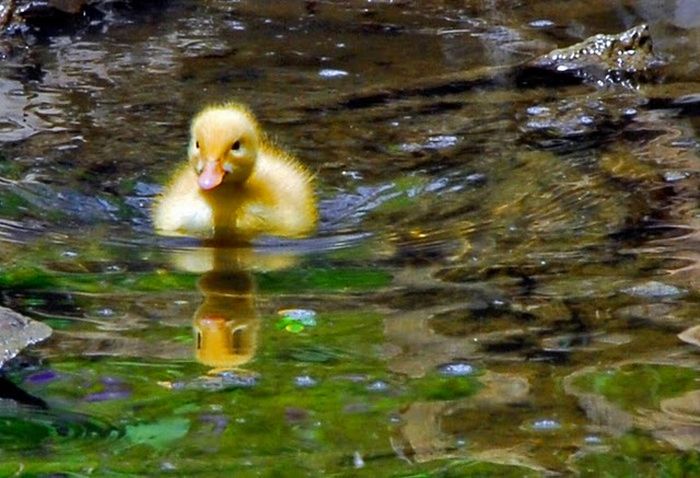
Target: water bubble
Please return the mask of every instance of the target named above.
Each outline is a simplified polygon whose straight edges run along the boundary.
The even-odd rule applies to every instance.
[[[315,386],[317,383],[317,381],[311,377],[307,375],[302,375],[294,378],[294,382],[297,387],[303,388],[307,388]]]
[[[485,174],[481,173],[471,173],[473,174],[469,174],[466,178],[466,181],[469,183],[476,184],[480,184],[486,182],[487,177]]]
[[[584,441],[586,444],[597,445],[602,443],[602,441],[601,437],[594,435],[590,435],[585,437]]]
[[[356,469],[365,467],[365,463],[361,455],[358,451],[355,451],[353,455],[353,464]]]
[[[357,171],[351,171],[345,170],[340,173],[344,176],[349,177],[354,180],[362,180],[363,178],[361,174]]]
[[[685,291],[674,286],[655,281],[648,281],[648,282],[623,289],[622,292],[633,296],[649,298],[670,297],[684,295]]]
[[[429,137],[425,147],[429,149],[443,149],[455,146],[458,142],[458,137],[451,135],[438,135]]]
[[[540,431],[545,431],[556,430],[562,427],[558,421],[550,419],[543,419],[535,421],[532,425],[532,429]]]
[[[230,21],[225,24],[232,30],[237,31],[242,31],[246,30],[246,26],[242,22],[236,21]]]
[[[318,74],[323,78],[338,78],[347,76],[349,74],[347,71],[336,69],[321,69]]]
[[[537,105],[535,105],[530,107],[526,110],[527,114],[535,116],[546,114],[550,112],[550,108],[545,106]]]
[[[376,380],[367,385],[367,390],[373,392],[383,392],[389,390],[390,387],[388,383],[380,380]]]
[[[537,19],[537,20],[530,21],[529,26],[533,28],[543,29],[547,28],[551,28],[555,26],[555,24],[553,21],[546,19]]]
[[[467,363],[463,362],[453,362],[438,366],[438,370],[441,374],[449,376],[464,376],[471,375],[474,371],[473,366]]]
[[[666,171],[663,175],[665,181],[668,182],[674,182],[685,179],[689,177],[689,173],[682,171]]]

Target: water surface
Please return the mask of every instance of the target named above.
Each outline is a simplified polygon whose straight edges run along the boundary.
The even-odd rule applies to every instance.
[[[565,6],[532,0],[514,5],[491,2],[192,2],[179,0],[136,11],[116,11],[104,19],[48,36],[28,35],[0,65],[0,231],[2,304],[52,326],[54,336],[9,366],[0,412],[0,474],[94,476],[223,476],[543,476],[551,473],[626,476],[688,476],[698,473],[698,350],[676,337],[698,319],[698,120],[700,12],[693,2],[567,2]],[[297,155],[316,175],[323,221],[317,236],[297,242],[263,238],[253,248],[210,248],[194,240],[157,237],[147,215],[154,195],[185,154],[189,119],[202,105],[232,99],[248,102],[274,140]],[[598,33],[617,33],[648,21],[655,46],[668,63],[658,82],[635,89],[614,86],[601,101],[597,86],[522,89],[513,84],[428,95],[415,94],[357,107],[343,107],[338,100],[376,87],[399,88],[414,80],[477,68],[516,64]],[[610,104],[611,98],[636,111],[629,121],[560,141],[534,131],[527,123],[543,108],[565,111],[590,100]]]

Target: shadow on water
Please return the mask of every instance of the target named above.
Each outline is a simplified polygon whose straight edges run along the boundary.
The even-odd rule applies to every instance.
[[[8,365],[0,406],[0,474],[213,474],[301,476],[540,476],[550,474],[691,476],[698,473],[697,407],[698,217],[698,10],[693,2],[566,2],[357,2],[194,2],[177,0],[141,12],[126,2],[89,2],[98,14],[55,31],[20,23],[0,40],[0,281],[3,304],[53,327],[53,337]],[[203,104],[233,97],[249,103],[269,132],[315,172],[322,219],[317,235],[297,242],[264,237],[249,247],[215,247],[190,238],[159,238],[152,232],[148,208],[184,152],[189,118]],[[644,21],[663,66],[641,79],[584,68],[556,76],[534,62],[549,51],[600,33],[618,33]]]

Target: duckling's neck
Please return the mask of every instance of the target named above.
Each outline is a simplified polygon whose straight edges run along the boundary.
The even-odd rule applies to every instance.
[[[213,218],[214,229],[212,240],[216,245],[223,242],[227,244],[241,244],[249,242],[247,237],[237,235],[238,223],[239,219],[253,195],[248,181],[239,182],[230,180],[224,182],[212,190],[200,190],[201,195],[210,207]]]

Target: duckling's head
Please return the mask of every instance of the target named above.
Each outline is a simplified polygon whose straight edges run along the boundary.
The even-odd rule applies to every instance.
[[[207,107],[195,117],[192,123],[189,150],[189,161],[197,174],[199,187],[204,190],[211,190],[224,183],[243,183],[248,179],[256,162],[260,139],[259,127],[254,117],[247,108],[236,104]]]

